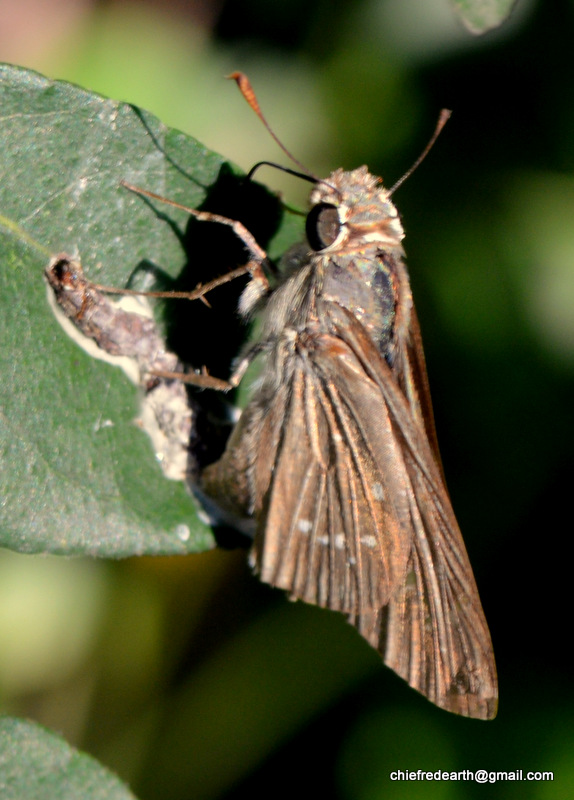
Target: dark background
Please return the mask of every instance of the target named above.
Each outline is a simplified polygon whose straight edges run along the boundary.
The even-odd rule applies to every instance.
[[[468,548],[492,634],[500,677],[500,711],[494,723],[473,722],[440,712],[396,678],[337,615],[291,603],[250,576],[243,551],[218,552],[178,559],[135,559],[117,564],[22,557],[6,553],[0,559],[0,674],[4,710],[41,720],[116,770],[142,799],[270,797],[415,798],[566,798],[574,794],[574,698],[571,657],[573,432],[574,338],[574,7],[564,0],[519,3],[512,18],[497,31],[477,39],[465,31],[446,3],[324,0],[142,3],[5,2],[0,9],[0,57],[142,106],[248,169],[256,160],[285,160],[224,75],[237,68],[249,74],[273,129],[298,158],[319,174],[364,164],[392,185],[426,144],[442,106],[454,113],[428,160],[393,196],[405,223],[408,264],[424,338],[440,443],[451,496]],[[554,783],[498,782],[485,789],[472,782],[396,783],[388,775],[394,770],[553,770]],[[258,177],[302,205],[307,188],[273,172]]]

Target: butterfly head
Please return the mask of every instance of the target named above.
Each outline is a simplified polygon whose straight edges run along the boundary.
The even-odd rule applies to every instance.
[[[388,191],[383,187],[379,178],[370,174],[366,165],[352,171],[336,170],[324,181],[318,181],[311,194],[311,210],[308,215],[306,226],[308,241],[316,252],[344,252],[351,249],[356,251],[374,245],[386,248],[399,246],[404,236],[402,225],[396,208],[390,200]]]

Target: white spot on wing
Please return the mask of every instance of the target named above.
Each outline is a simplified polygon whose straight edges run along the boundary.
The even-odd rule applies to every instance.
[[[376,547],[377,541],[376,537],[373,535],[367,535],[360,538],[360,541],[364,546],[372,549]]]
[[[312,521],[304,519],[300,519],[297,523],[297,527],[299,531],[305,534],[310,532],[312,528]]]
[[[372,486],[373,495],[376,500],[381,501],[384,499],[384,493],[382,484],[379,482],[375,482]]]

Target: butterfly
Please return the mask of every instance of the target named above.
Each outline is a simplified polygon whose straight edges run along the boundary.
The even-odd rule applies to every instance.
[[[392,670],[439,707],[464,716],[490,720],[497,712],[498,686],[492,644],[473,573],[445,483],[438,446],[420,330],[404,260],[402,223],[389,191],[364,166],[351,171],[336,170],[324,180],[301,175],[314,183],[306,224],[307,242],[288,251],[282,261],[278,283],[271,291],[263,274],[262,254],[245,241],[252,254],[252,277],[239,302],[239,312],[246,318],[262,310],[260,334],[230,383],[237,386],[247,364],[256,357],[262,361],[262,372],[219,460],[203,469],[197,492],[225,520],[254,535],[250,561],[263,582],[287,591],[291,597],[343,613]],[[245,97],[267,126],[245,75],[233,73]]]

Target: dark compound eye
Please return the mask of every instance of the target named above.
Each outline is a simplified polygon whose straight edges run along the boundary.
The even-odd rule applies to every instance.
[[[313,250],[318,251],[322,250],[333,244],[339,235],[340,231],[340,225],[337,208],[331,204],[319,203],[311,209],[307,217],[306,224],[306,232],[309,243]]]

